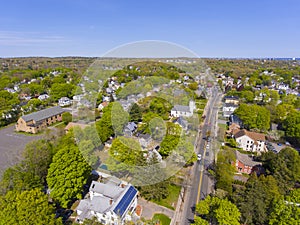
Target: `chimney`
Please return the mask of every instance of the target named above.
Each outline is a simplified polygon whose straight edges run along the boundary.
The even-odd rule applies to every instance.
[[[109,201],[110,206],[111,204],[112,206],[113,201],[111,198]]]

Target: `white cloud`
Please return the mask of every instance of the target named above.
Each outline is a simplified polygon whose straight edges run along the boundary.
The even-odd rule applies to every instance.
[[[45,32],[29,32],[9,31],[0,31],[0,45],[5,46],[25,46],[41,44],[48,44],[58,42],[63,42],[68,41],[62,36],[61,36]]]

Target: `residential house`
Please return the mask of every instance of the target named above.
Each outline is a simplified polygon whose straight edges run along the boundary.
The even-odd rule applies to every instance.
[[[147,148],[150,144],[152,141],[151,135],[149,134],[140,134],[139,133],[138,138],[140,144],[143,148]]]
[[[101,111],[107,106],[108,106],[109,102],[105,101],[105,102],[100,103],[98,107],[98,110]]]
[[[173,121],[176,125],[177,124],[181,126],[183,130],[187,130],[188,128],[188,124],[187,120],[186,120],[181,116],[177,118]]]
[[[223,116],[227,118],[229,118],[234,112],[238,107],[239,106],[233,103],[224,103],[223,107],[222,111],[223,109]]]
[[[74,95],[73,97],[73,101],[75,101],[79,102],[84,96],[82,95]]]
[[[162,158],[163,159],[159,152],[155,149],[151,149],[153,150],[148,151],[148,153],[146,157],[147,157],[147,159],[148,163],[151,159],[155,157],[158,163],[159,161],[159,163],[162,162]]]
[[[53,107],[49,108],[43,110],[26,115],[23,116],[19,118],[16,124],[16,131],[21,131],[29,133],[37,133],[42,130],[46,128],[50,125],[56,122],[61,121],[62,121],[62,115],[65,111],[65,110],[58,106]]]
[[[43,94],[39,96],[38,99],[42,101],[48,99],[49,97],[49,95],[47,94]]]
[[[232,134],[238,132],[240,129],[240,125],[236,123],[231,123],[228,128],[227,134],[228,132],[228,134]]]
[[[235,151],[236,161],[231,163],[233,164],[232,165],[236,167],[238,173],[243,173],[250,174],[254,172],[256,172],[258,175],[262,173],[263,172],[262,163],[253,160],[252,156],[245,154],[240,153],[239,151]]]
[[[196,108],[195,106],[195,102],[191,101],[189,102],[189,106],[177,105],[174,106],[171,110],[171,116],[174,117],[178,117],[182,116],[185,117],[189,117],[193,116],[193,113]]]
[[[259,153],[264,152],[266,151],[265,142],[265,135],[260,133],[252,132],[243,129],[238,131],[233,134],[236,141],[239,147],[246,151],[258,152]]]
[[[224,98],[224,102],[227,103],[231,103],[237,105],[239,104],[239,98],[236,96],[225,96]]]
[[[124,135],[127,136],[132,136],[135,131],[137,127],[137,124],[133,122],[130,122],[125,126],[124,131]]]
[[[135,216],[135,210],[137,206],[137,196],[138,192],[131,184],[127,184],[116,178],[112,177],[105,183],[101,183],[93,180],[89,189],[89,198],[81,200],[76,210],[78,217],[77,215],[76,221],[82,224],[85,219],[91,219],[95,216],[99,222],[106,225],[110,224],[116,225],[123,224],[127,221],[131,221],[134,214]]]
[[[60,98],[58,102],[59,106],[64,107],[62,106],[67,106],[71,105],[72,102],[71,101],[68,97],[63,97],[61,98]]]

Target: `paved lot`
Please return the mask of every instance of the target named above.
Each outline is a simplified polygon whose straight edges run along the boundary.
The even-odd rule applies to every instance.
[[[7,127],[0,130],[0,176],[2,176],[3,171],[8,167],[13,165],[19,162],[21,158],[22,152],[25,146],[28,142],[42,138],[42,135],[30,136],[19,133],[14,132],[14,125],[11,125]]]
[[[144,200],[146,199],[139,198],[138,200],[138,204],[142,206],[142,214],[141,216],[147,219],[152,219],[153,215],[156,213],[162,213],[166,215],[170,218],[171,218],[171,220],[174,215],[174,211],[165,207],[158,205],[149,201]]]

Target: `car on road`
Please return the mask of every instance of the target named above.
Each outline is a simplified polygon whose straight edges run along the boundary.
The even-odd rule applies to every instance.
[[[200,154],[197,155],[197,160],[200,161],[202,157],[202,155]]]

